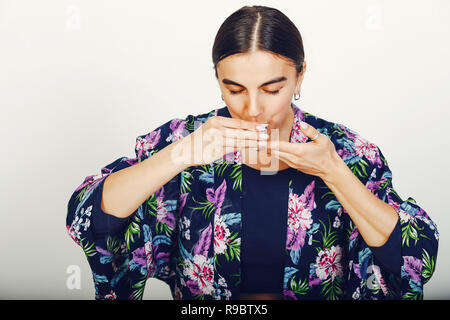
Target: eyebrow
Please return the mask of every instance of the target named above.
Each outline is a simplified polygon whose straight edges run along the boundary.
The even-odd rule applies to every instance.
[[[283,76],[281,76],[268,81],[259,86],[259,88],[260,88],[267,85],[280,82],[287,80],[287,78]],[[225,78],[221,81],[225,84],[227,84],[239,86],[245,88],[245,86],[231,80]]]

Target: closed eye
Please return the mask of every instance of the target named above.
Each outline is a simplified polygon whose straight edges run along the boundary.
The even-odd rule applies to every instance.
[[[272,91],[269,91],[265,90],[266,93],[270,94],[275,95],[279,93],[280,89]],[[245,90],[235,91],[229,90],[229,92],[233,95],[239,94],[240,93],[244,91]]]

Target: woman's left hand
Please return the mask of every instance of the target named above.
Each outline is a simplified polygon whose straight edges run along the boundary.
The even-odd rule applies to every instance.
[[[302,121],[302,125],[306,125],[306,128],[301,127],[301,131],[309,138],[314,138],[318,134],[317,139],[306,143],[294,143],[283,141],[268,141],[267,147],[269,153],[273,154],[275,158],[279,159],[291,167],[299,170],[307,174],[314,175],[324,179],[328,178],[329,174],[332,173],[338,162],[342,160],[337,153],[333,144],[329,138],[307,123]]]

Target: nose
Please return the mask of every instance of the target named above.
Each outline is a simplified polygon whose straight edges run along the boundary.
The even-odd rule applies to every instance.
[[[256,99],[251,99],[247,107],[248,116],[252,118],[257,119],[261,115],[263,111],[260,105],[257,101]]]

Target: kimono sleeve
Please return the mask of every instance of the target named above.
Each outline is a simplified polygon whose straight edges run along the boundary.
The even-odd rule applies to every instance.
[[[101,208],[102,191],[105,178],[112,173],[134,165],[150,157],[171,143],[190,133],[185,130],[185,122],[193,116],[189,116],[185,119],[173,119],[147,134],[136,138],[135,152],[136,158],[122,157],[103,167],[99,174],[87,176],[83,182],[73,193],[69,200],[67,208],[66,227],[70,236],[83,250],[86,256],[92,272],[95,289],[95,299],[142,299],[146,279],[150,277],[157,277],[163,280],[170,275],[170,250],[175,238],[177,205],[179,197],[180,173],[171,179],[139,206],[135,212],[127,218],[121,219],[105,213]],[[164,231],[159,237],[154,235],[157,223],[159,229]],[[163,214],[158,215],[159,208]]]
[[[435,224],[428,215],[416,202],[413,198],[409,197],[404,201],[395,190],[392,181],[392,173],[384,156],[379,148],[370,142],[366,142],[364,155],[351,168],[370,191],[381,200],[393,207],[399,216],[399,220],[389,240],[391,248],[396,248],[401,252],[392,252],[394,259],[399,259],[400,270],[393,270],[384,266],[382,261],[377,258],[383,255],[378,255],[375,248],[368,247],[355,227],[350,237],[349,256],[353,263],[353,270],[362,281],[357,296],[361,295],[368,299],[423,299],[423,285],[429,281],[434,271],[437,255],[439,235]],[[397,241],[401,243],[392,243]]]

